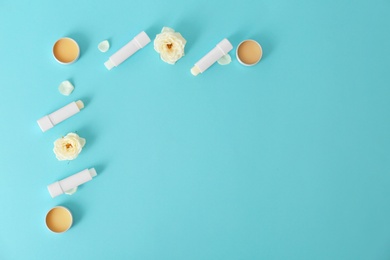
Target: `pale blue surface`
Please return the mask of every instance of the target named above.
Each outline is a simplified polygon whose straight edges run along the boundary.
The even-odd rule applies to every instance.
[[[7,1],[0,1],[0,157],[0,259],[316,259],[390,259],[390,32],[390,2],[386,0],[359,1],[257,0],[227,1],[89,1],[44,1]],[[186,56],[173,66],[162,62],[151,44],[117,68],[107,72],[103,64],[108,57],[143,29],[153,38],[165,25],[180,31],[187,40]],[[189,71],[192,65],[226,36],[235,46],[244,39],[253,38],[263,44],[264,58],[257,66],[246,68],[235,60],[228,66],[215,65],[199,77],[193,77]],[[97,167],[98,177],[81,187],[75,195],[50,198],[45,185],[88,167]],[[53,140],[74,130],[88,140],[84,150],[76,160],[69,163],[57,161],[52,151]],[[83,99],[87,106],[81,113],[42,134],[35,120],[76,99]],[[46,212],[56,204],[70,207],[75,217],[74,226],[65,234],[52,234],[45,228],[44,219]],[[63,35],[73,37],[81,45],[81,58],[69,67],[57,64],[51,55],[52,44]],[[70,97],[61,96],[57,89],[60,82],[69,79],[75,84],[75,90]],[[103,54],[97,50],[98,42],[110,39],[112,49]]]

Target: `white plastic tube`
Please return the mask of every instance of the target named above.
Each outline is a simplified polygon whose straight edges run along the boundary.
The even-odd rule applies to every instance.
[[[143,31],[133,38],[134,39],[129,42],[119,50],[110,57],[104,64],[108,70],[110,70],[114,67],[118,66],[137,51],[145,46],[151,41],[147,34]]]
[[[213,49],[208,53],[201,59],[199,60],[191,70],[191,73],[195,76],[196,76],[200,73],[202,73],[206,70],[223,56],[229,54],[227,53],[233,49],[233,47],[231,43],[230,43],[228,39],[224,38],[221,42],[217,44],[215,48]]]
[[[80,172],[70,176],[64,179],[51,184],[47,186],[49,192],[52,198],[62,194],[71,190],[86,182],[90,181],[93,177],[97,176],[96,170],[93,168],[89,169],[86,169]]]
[[[79,100],[78,100],[67,105],[50,114],[45,116],[38,120],[37,121],[38,124],[42,131],[43,132],[44,132],[50,129],[59,123],[76,114],[81,111],[84,107],[83,101]]]

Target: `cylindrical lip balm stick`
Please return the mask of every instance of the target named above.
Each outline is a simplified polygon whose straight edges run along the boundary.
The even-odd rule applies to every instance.
[[[196,76],[200,73],[202,73],[206,70],[223,56],[233,49],[233,47],[229,40],[225,38],[221,42],[217,44],[215,48],[213,49],[208,53],[201,59],[199,60],[191,70],[191,73],[195,76]]]
[[[84,103],[80,100],[71,103],[65,106],[50,114],[45,116],[38,120],[37,121],[38,124],[42,131],[44,132],[50,129],[59,123],[81,111],[84,107]]]
[[[51,184],[47,186],[49,192],[52,198],[53,198],[66,192],[78,187],[80,185],[91,180],[92,180],[93,177],[97,176],[96,170],[93,168],[89,168],[91,169],[86,169],[80,172],[70,176],[64,179]]]
[[[116,67],[119,65],[136,52],[140,49],[147,45],[151,41],[147,34],[143,31],[133,38],[134,39],[129,42],[119,50],[110,57],[104,64],[108,70],[110,70],[114,67]]]

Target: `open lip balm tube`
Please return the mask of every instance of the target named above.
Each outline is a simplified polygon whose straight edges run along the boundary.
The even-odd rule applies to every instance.
[[[53,198],[64,193],[72,193],[71,191],[75,189],[77,189],[78,186],[83,184],[91,180],[92,180],[93,177],[97,176],[96,170],[93,168],[89,168],[91,169],[86,169],[80,172],[70,176],[64,179],[51,184],[47,186],[49,192],[52,198]]]
[[[55,233],[63,233],[67,231],[72,226],[73,222],[73,217],[70,211],[70,210],[65,207],[61,206],[56,206],[49,210],[47,214],[46,215],[45,221],[47,228],[51,231]]]
[[[206,70],[223,56],[229,54],[227,53],[233,49],[233,47],[231,43],[230,43],[228,39],[224,38],[221,42],[217,44],[215,48],[214,48],[201,59],[197,62],[191,70],[191,73],[195,76],[196,76],[200,73],[202,73]]]
[[[147,34],[143,31],[142,31],[129,42],[110,57],[104,64],[107,69],[110,70],[114,67],[118,66],[136,52],[147,45],[151,40]]]
[[[245,40],[241,42],[238,46],[236,50],[236,56],[238,61],[245,66],[252,66],[256,64],[261,60],[263,51],[261,45],[257,42],[253,40],[249,39],[250,40]]]
[[[50,114],[45,116],[38,120],[37,121],[38,124],[42,131],[43,132],[44,132],[50,129],[59,123],[81,111],[84,107],[84,103],[80,100],[78,100],[67,105]]]
[[[80,53],[80,49],[78,44],[77,43],[74,39],[68,37],[64,37],[56,41],[54,45],[52,50],[54,58],[56,59],[56,61],[62,64],[71,64],[75,62],[79,57]]]

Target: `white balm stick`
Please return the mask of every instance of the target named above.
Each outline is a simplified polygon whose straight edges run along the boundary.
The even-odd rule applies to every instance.
[[[114,67],[116,67],[119,65],[136,52],[140,49],[147,45],[151,41],[147,34],[143,31],[133,38],[134,39],[129,42],[119,50],[110,57],[104,64],[108,70],[110,70]]]
[[[82,109],[84,108],[84,103],[80,100],[78,100],[67,105],[50,114],[45,116],[38,120],[37,121],[38,124],[42,131],[44,132],[50,129],[59,123],[72,116],[78,113]]]
[[[49,192],[52,198],[53,198],[66,192],[78,187],[80,185],[91,180],[92,180],[93,177],[97,176],[96,170],[93,168],[89,169],[86,169],[80,172],[70,176],[64,179],[51,184],[47,186]]]
[[[213,64],[219,60],[223,56],[229,54],[227,53],[233,49],[233,48],[232,44],[226,38],[221,41],[221,42],[217,44],[215,48],[213,49],[208,53],[201,59],[199,60],[191,70],[191,73],[195,76],[196,76],[200,73],[202,73],[206,70]]]

